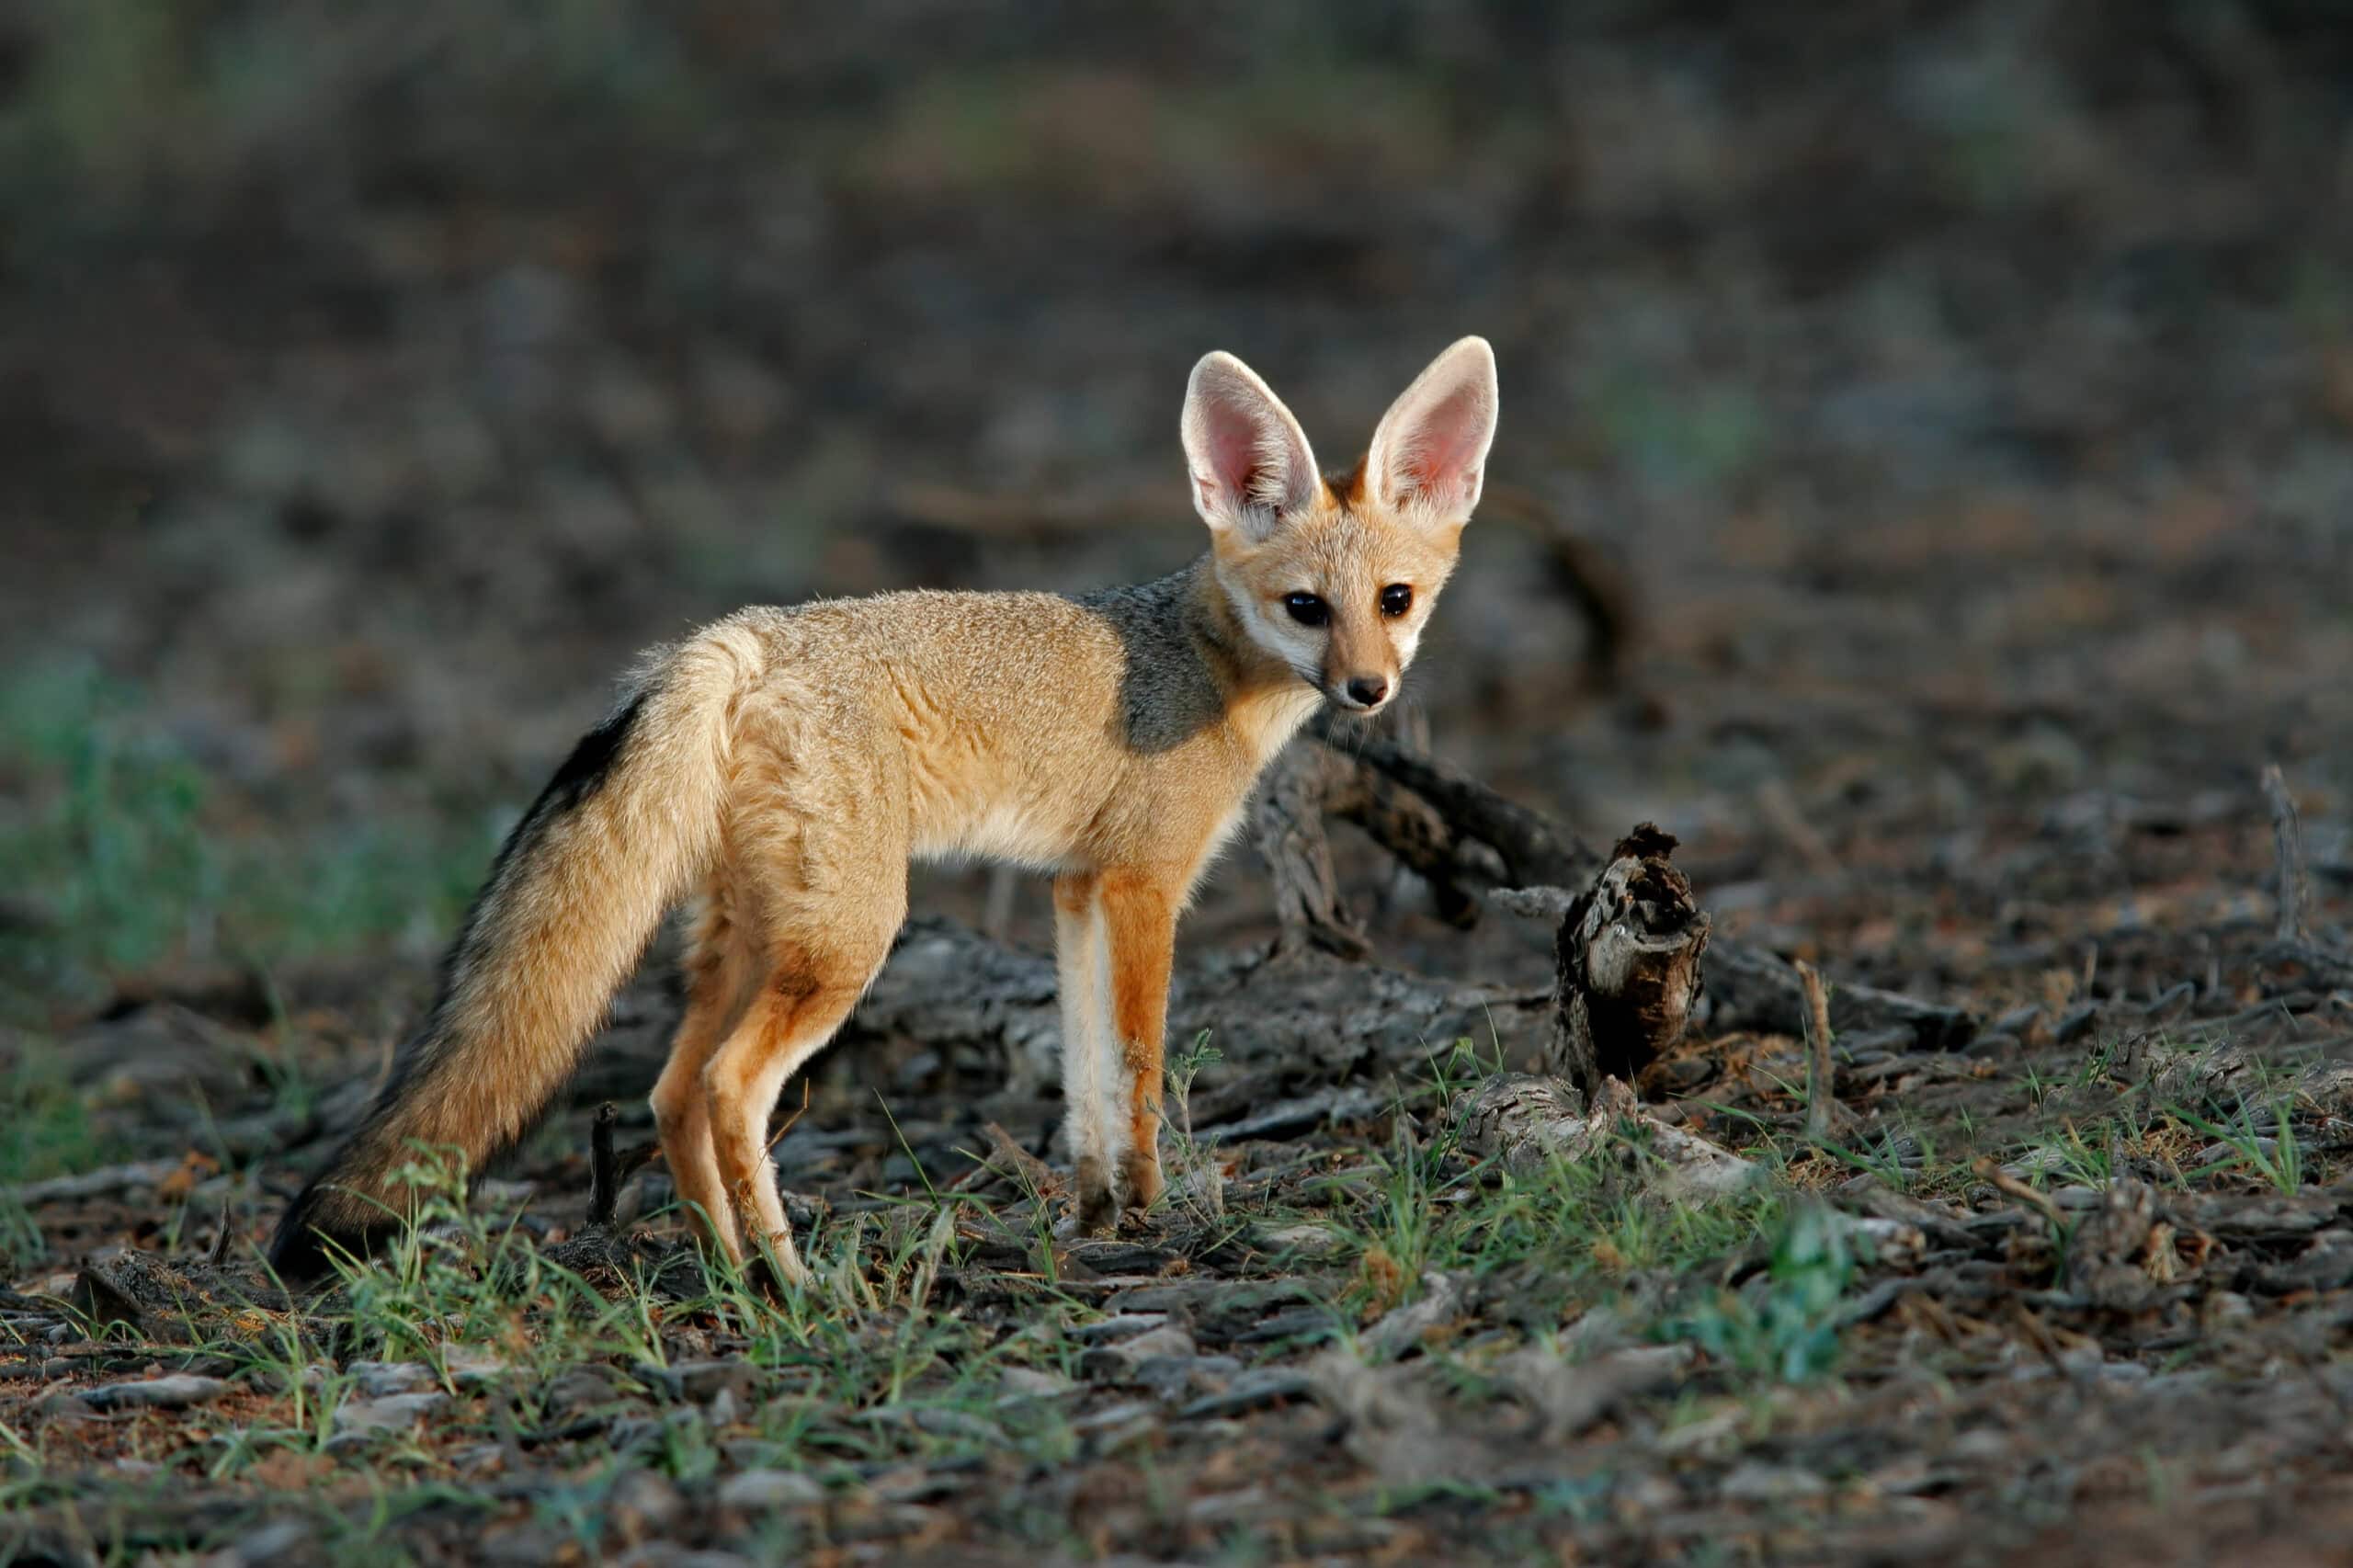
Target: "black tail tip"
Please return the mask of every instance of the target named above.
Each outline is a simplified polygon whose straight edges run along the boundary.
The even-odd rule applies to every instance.
[[[353,1224],[334,1215],[332,1195],[314,1183],[296,1198],[280,1221],[270,1244],[269,1263],[282,1283],[290,1287],[316,1283],[330,1274],[336,1257],[366,1256],[370,1252],[381,1228]]]

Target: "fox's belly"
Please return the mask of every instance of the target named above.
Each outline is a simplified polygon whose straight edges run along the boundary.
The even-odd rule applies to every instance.
[[[1039,870],[1054,871],[1074,868],[1079,858],[1074,828],[1063,815],[1017,800],[967,803],[935,801],[930,810],[918,812],[912,849],[916,859],[936,861],[984,860],[1009,863]]]

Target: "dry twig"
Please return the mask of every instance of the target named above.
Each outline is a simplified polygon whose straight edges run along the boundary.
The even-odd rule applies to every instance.
[[[808,1111],[811,1101],[812,1078],[804,1074],[801,1080],[803,1086],[803,1096],[801,1106],[777,1128],[767,1142],[766,1153],[771,1156],[781,1141]]]
[[[2353,956],[2338,951],[2312,932],[2308,917],[2311,901],[2307,866],[2299,814],[2281,769],[2275,763],[2265,767],[2261,782],[2274,829],[2278,915],[2274,940],[2260,956],[2264,962],[2297,965],[2325,987],[2353,986]]]
[[[613,1137],[618,1119],[618,1108],[609,1101],[600,1105],[592,1120],[590,1189],[586,1224],[608,1230],[615,1222],[620,1194],[629,1178],[660,1151],[657,1143],[644,1142],[617,1153]]]
[[[1805,1035],[1807,1049],[1807,1136],[1817,1143],[1828,1141],[1844,1119],[1836,1095],[1828,991],[1818,971],[1811,964],[1798,960],[1794,964],[1802,984],[1806,1003]]]
[[[983,1132],[989,1142],[992,1155],[1017,1173],[1041,1199],[1061,1191],[1063,1183],[1046,1164],[1019,1144],[999,1122],[992,1121],[983,1124]]]
[[[2055,1233],[2064,1233],[2065,1225],[2063,1215],[2052,1199],[2014,1176],[1988,1155],[1978,1159],[1972,1166],[1973,1173],[2006,1196],[2031,1208],[2045,1219]]]
[[[2302,946],[2307,935],[2306,913],[2310,900],[2308,876],[2299,813],[2280,767],[2276,763],[2266,766],[2262,775],[2262,788],[2270,811],[2275,840],[2278,912],[2276,940],[2285,946]]]

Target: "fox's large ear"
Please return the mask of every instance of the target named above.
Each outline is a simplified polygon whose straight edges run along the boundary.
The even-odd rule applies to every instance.
[[[1467,335],[1441,353],[1395,401],[1376,429],[1368,452],[1366,473],[1379,501],[1392,508],[1422,515],[1434,522],[1466,520],[1482,493],[1484,467],[1498,416],[1498,385],[1493,349],[1483,337]]]
[[[1208,354],[1196,364],[1188,382],[1180,427],[1198,510],[1212,530],[1237,529],[1254,542],[1268,536],[1284,517],[1311,505],[1321,491],[1322,481],[1306,437],[1297,420],[1254,371],[1233,356],[1221,351]]]

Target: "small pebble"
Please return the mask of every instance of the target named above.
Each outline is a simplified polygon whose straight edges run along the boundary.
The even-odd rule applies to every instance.
[[[824,1501],[825,1489],[819,1482],[801,1472],[771,1469],[753,1470],[729,1478],[718,1487],[717,1501],[723,1507],[751,1511],[806,1506]]]
[[[365,1439],[378,1434],[412,1428],[426,1415],[449,1404],[448,1395],[436,1392],[419,1392],[345,1403],[333,1413],[331,1444]]]
[[[228,1391],[230,1384],[222,1379],[187,1375],[178,1375],[112,1383],[81,1392],[80,1399],[91,1408],[102,1412],[135,1409],[180,1410],[218,1398]]]

